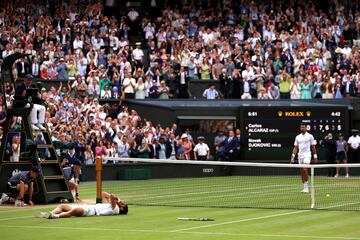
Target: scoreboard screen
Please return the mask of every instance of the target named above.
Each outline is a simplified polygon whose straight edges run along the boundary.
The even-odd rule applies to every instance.
[[[339,132],[347,136],[349,128],[348,125],[348,111],[347,107],[339,107],[335,106],[327,107],[274,107],[270,106],[268,107],[245,107],[242,118],[243,134],[247,139],[247,144],[245,152],[247,160],[280,161],[288,162],[289,161],[295,138],[300,132],[300,124],[304,123],[307,127],[308,132],[314,135],[318,143],[327,133],[332,132],[335,138]],[[318,145],[319,157],[324,159],[322,147]]]

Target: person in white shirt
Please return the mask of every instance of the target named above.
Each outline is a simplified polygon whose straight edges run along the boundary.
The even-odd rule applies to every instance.
[[[206,45],[211,41],[215,40],[214,39],[214,35],[211,29],[209,27],[206,32],[203,34],[202,38],[204,41]]]
[[[209,100],[213,100],[218,98],[219,97],[219,93],[218,92],[215,88],[215,85],[214,84],[210,84],[209,88],[204,90],[203,94],[203,98],[204,97]]]
[[[136,21],[139,16],[139,14],[136,10],[135,12],[135,9],[131,9],[133,10],[129,11],[128,16],[131,22],[132,22]]]
[[[360,153],[359,155],[360,147],[359,149],[360,143],[360,139],[359,132],[357,129],[353,129],[352,132],[353,135],[349,137],[348,142],[347,142],[349,146],[349,159],[348,159],[350,163],[359,163],[359,159]]]
[[[145,37],[147,40],[151,38],[152,39],[154,38],[155,30],[155,29],[150,22],[144,27]]]
[[[209,159],[210,151],[208,146],[205,142],[205,138],[203,136],[199,136],[198,138],[199,142],[194,148],[193,150],[194,152],[194,159],[197,160],[205,161]]]
[[[104,216],[124,214],[128,214],[128,208],[127,204],[123,201],[116,195],[103,192],[102,195],[102,202],[104,203],[99,203],[91,205],[84,204],[82,205],[78,205],[62,204],[58,205],[55,209],[50,212],[41,212],[36,216],[40,218],[54,219],[61,218],[93,216]]]
[[[295,157],[297,153],[298,155],[298,163],[301,165],[309,165],[311,161],[311,154],[313,154],[313,159],[314,163],[317,163],[316,141],[313,136],[313,135],[307,132],[307,126],[303,123],[301,123],[300,128],[301,134],[297,135],[295,139],[294,146],[291,157],[291,163],[294,163]],[[302,168],[300,170],[301,172],[301,176],[303,184],[303,188],[302,192],[307,193],[309,192],[308,185],[308,172],[307,168]]]
[[[134,98],[134,94],[135,90],[136,80],[132,77],[130,73],[126,72],[128,73],[125,73],[125,77],[123,83],[123,90],[125,93],[125,98],[129,99],[130,98]]]
[[[73,48],[76,53],[79,53],[83,48],[83,41],[81,40],[79,35],[76,35],[75,40],[73,42]]]
[[[142,67],[143,59],[144,57],[144,53],[142,49],[141,51],[141,43],[137,42],[139,43],[136,43],[136,47],[132,52],[132,56],[134,63],[136,67]]]
[[[106,87],[102,90],[101,89],[100,98],[103,99],[110,99],[112,97],[112,93],[108,86],[104,86]]]

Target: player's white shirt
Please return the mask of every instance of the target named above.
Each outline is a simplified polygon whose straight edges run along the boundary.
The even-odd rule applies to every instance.
[[[312,134],[306,132],[305,134],[300,133],[302,134],[297,135],[295,139],[294,146],[298,146],[298,159],[309,158],[311,158],[311,145],[316,145],[316,141],[313,136]]]
[[[96,215],[99,216],[116,215],[118,215],[120,210],[119,209],[118,205],[116,205],[114,209],[112,207],[110,203],[100,203],[95,205],[94,204]]]
[[[350,144],[351,148],[354,149],[358,149],[358,148],[360,144],[360,136],[356,135],[358,136],[351,136],[348,140],[348,144]]]

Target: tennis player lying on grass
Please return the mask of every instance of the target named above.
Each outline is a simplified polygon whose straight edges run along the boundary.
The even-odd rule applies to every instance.
[[[36,217],[43,218],[53,219],[60,218],[66,218],[74,216],[74,217],[93,216],[103,216],[123,214],[127,214],[128,210],[128,206],[125,202],[120,200],[118,196],[104,192],[102,194],[102,203],[95,204],[91,205],[79,205],[61,204],[56,207],[53,211],[44,213],[45,212],[40,212]]]

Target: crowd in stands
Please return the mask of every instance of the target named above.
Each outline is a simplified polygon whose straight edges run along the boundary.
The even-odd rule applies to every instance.
[[[12,68],[16,80],[30,74],[45,81],[51,79],[61,80],[60,88],[41,89],[42,98],[47,102],[46,120],[54,140],[76,142],[78,146],[65,154],[76,155],[84,162],[92,163],[95,156],[110,155],[167,158],[171,157],[186,159],[194,144],[187,133],[187,141],[174,125],[170,127],[154,125],[148,120],[142,120],[134,110],[119,109],[110,105],[99,105],[99,99],[144,98],[189,98],[189,80],[212,80],[220,82],[221,89],[216,89],[213,83],[204,93],[205,98],[279,99],[343,98],[356,96],[360,87],[360,48],[358,40],[360,36],[360,5],[355,1],[329,0],[325,8],[319,8],[311,1],[211,1],[189,1],[175,2],[179,5],[159,6],[161,10],[157,17],[151,14],[142,16],[134,10],[123,16],[105,16],[103,4],[92,1],[34,1],[23,0],[19,1],[4,1],[0,8],[0,62],[15,51],[30,54],[30,62],[26,59],[19,60]],[[143,42],[130,45],[129,36],[140,33],[144,36]],[[8,84],[6,88],[6,101],[10,102],[14,87]],[[5,120],[6,114],[2,108],[0,121]],[[176,146],[168,147],[176,138]],[[134,28],[134,22],[138,22],[139,26]],[[149,144],[156,146],[150,150]]]
[[[151,14],[141,18],[137,10],[131,10],[127,16],[105,16],[103,4],[90,1],[37,1],[35,5],[30,1],[25,0],[14,2],[6,0],[0,10],[0,60],[16,51],[31,54],[31,63],[24,59],[16,63],[13,70],[15,76],[22,77],[28,73],[43,79],[74,80],[69,87],[76,92],[77,97],[91,96],[102,98],[119,98],[123,90],[127,98],[165,98],[189,98],[189,81],[193,79],[219,80],[222,88],[217,90],[216,98],[269,99],[289,98],[294,99],[325,98],[340,98],[357,95],[360,86],[359,59],[360,7],[356,1],[344,1],[331,0],[324,8],[316,7],[316,1],[229,1],[185,1],[176,5],[158,6],[161,10],[158,16]],[[134,47],[130,46],[129,34],[142,34],[145,39]],[[133,27],[136,21],[140,26]]]

